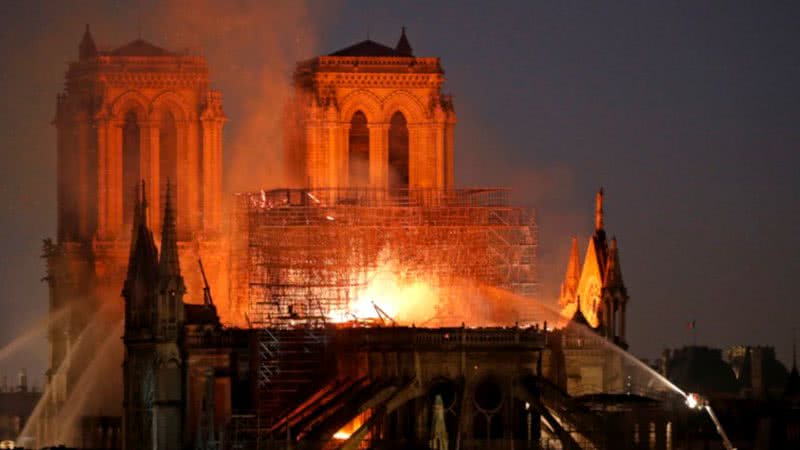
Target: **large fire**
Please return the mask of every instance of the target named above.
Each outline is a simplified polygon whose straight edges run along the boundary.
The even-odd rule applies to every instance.
[[[359,321],[387,321],[399,324],[423,324],[432,320],[439,314],[440,302],[443,297],[439,281],[435,276],[422,274],[405,267],[390,257],[388,252],[382,252],[377,267],[361,275],[356,287],[351,288],[350,297],[352,299],[346,309],[335,310],[330,312],[328,317],[331,322],[340,323]]]
[[[330,322],[341,324],[391,325],[432,327],[463,326],[475,327],[488,326],[510,326],[527,322],[542,315],[535,300],[515,294],[507,290],[456,277],[445,277],[423,267],[411,267],[404,265],[388,251],[383,251],[375,268],[357,277],[359,281],[350,290],[350,301],[347,307],[329,312],[327,316]],[[533,317],[526,317],[523,311],[535,311]]]

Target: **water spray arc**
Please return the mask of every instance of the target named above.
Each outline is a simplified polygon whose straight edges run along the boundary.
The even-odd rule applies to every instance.
[[[716,429],[722,440],[726,450],[737,450],[735,448],[729,439],[721,423],[710,405],[708,400],[702,396],[696,393],[689,393],[685,395],[685,403],[688,408],[699,410],[705,410],[714,424]]]

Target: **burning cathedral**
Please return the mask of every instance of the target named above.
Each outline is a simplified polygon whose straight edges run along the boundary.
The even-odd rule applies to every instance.
[[[580,396],[632,392],[625,361],[614,348],[624,348],[627,299],[616,240],[607,240],[603,224],[603,193],[597,194],[595,227],[582,265],[575,242],[560,299],[567,318],[536,301],[537,227],[534,211],[512,205],[504,188],[458,188],[454,175],[456,115],[452,97],[443,93],[444,72],[439,58],[416,56],[405,31],[393,48],[370,40],[296,64],[293,95],[285,115],[285,161],[291,181],[285,188],[222,195],[222,133],[225,120],[221,94],[211,88],[203,57],[171,52],[139,39],[110,51],[97,48],[88,26],[79,45],[79,58],[68,66],[64,92],[58,96],[55,123],[58,134],[58,235],[44,246],[52,314],[61,314],[49,331],[51,355],[47,392],[22,434],[34,446],[65,444],[81,448],[168,449],[317,448],[630,448],[624,437],[647,426],[658,448],[667,448],[667,418],[646,401],[621,403],[612,414],[575,400]]]

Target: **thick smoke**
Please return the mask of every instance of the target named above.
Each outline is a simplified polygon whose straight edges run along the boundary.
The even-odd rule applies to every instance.
[[[163,5],[163,12],[154,16],[152,26],[165,40],[164,45],[172,49],[188,46],[194,52],[204,55],[209,62],[213,87],[222,91],[224,104],[229,120],[225,127],[226,185],[228,191],[254,190],[285,185],[284,167],[282,151],[282,115],[291,90],[291,75],[296,62],[314,56],[316,46],[316,27],[309,7],[304,1],[281,1],[277,2],[249,1],[223,2],[204,0],[190,2],[175,0]]]

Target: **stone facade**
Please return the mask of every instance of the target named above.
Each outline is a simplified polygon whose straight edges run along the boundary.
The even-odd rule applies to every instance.
[[[70,63],[66,72],[64,91],[57,96],[54,124],[57,131],[57,239],[45,241],[44,249],[50,293],[50,309],[54,319],[50,328],[49,410],[55,415],[69,400],[73,389],[91,355],[76,355],[76,343],[90,324],[98,335],[108,334],[122,319],[122,302],[118,300],[128,264],[137,187],[142,179],[154,206],[144,218],[159,243],[167,182],[173,184],[173,202],[179,212],[175,218],[176,242],[185,271],[187,291],[201,293],[204,287],[196,262],[202,257],[208,277],[220,292],[227,292],[227,249],[223,232],[222,203],[222,130],[225,120],[220,93],[210,88],[207,63],[203,57],[167,51],[140,39],[111,50],[98,49],[87,26],[79,46],[78,59]],[[120,376],[115,368],[108,376]]]
[[[453,154],[453,132],[456,119],[451,97],[443,94],[444,73],[438,57],[414,57],[404,31],[398,45],[392,48],[367,40],[326,56],[320,56],[298,64],[294,76],[294,98],[287,111],[286,141],[288,170],[293,185],[300,186],[333,188],[366,187],[380,189],[451,189],[454,185]]]

